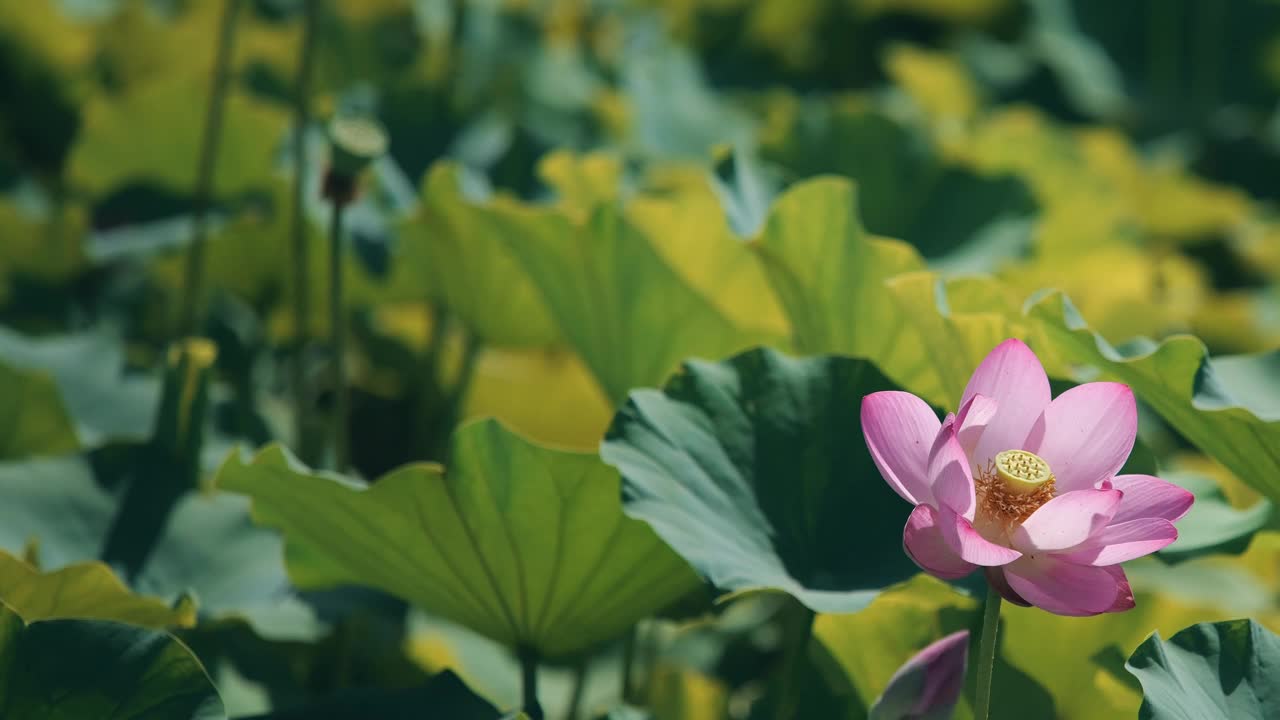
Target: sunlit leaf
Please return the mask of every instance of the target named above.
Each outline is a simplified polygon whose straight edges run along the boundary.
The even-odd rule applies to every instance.
[[[1114,347],[1093,333],[1062,294],[1050,294],[1029,308],[1029,316],[1047,351],[1066,362],[1096,368],[1105,377],[1129,384],[1139,399],[1145,402],[1192,443],[1232,471],[1238,478],[1278,502],[1280,497],[1280,418],[1267,413],[1265,408],[1251,409],[1252,397],[1233,397],[1218,379],[1218,374],[1201,341],[1189,336],[1174,336],[1157,345],[1148,341]]]
[[[57,455],[75,451],[79,445],[74,426],[64,407],[55,382],[45,373],[33,370],[21,371],[0,363],[0,396],[5,406],[0,409],[0,460],[10,460],[28,456]]]
[[[156,599],[133,595],[107,567],[100,563],[83,563],[44,573],[8,553],[0,551],[0,600],[30,621],[61,619],[89,619],[106,620],[159,629],[178,626],[189,626],[195,623],[195,609],[186,602],[172,608]]]
[[[731,231],[720,201],[712,190],[707,169],[692,165],[669,165],[652,169],[644,192],[634,196],[626,203],[626,215],[646,236],[653,247],[683,280],[710,300],[722,314],[737,325],[772,337],[783,338],[789,333],[789,326],[762,268],[745,241]]]
[[[1164,642],[1156,632],[1135,650],[1125,667],[1141,681],[1145,696],[1138,716],[1144,720],[1194,720],[1211,717],[1258,719],[1274,717],[1280,710],[1280,678],[1274,670],[1280,659],[1280,636],[1251,620],[1234,620],[1216,623],[1200,623],[1180,631]]]
[[[492,211],[463,195],[461,170],[456,164],[439,163],[432,167],[424,181],[421,208],[417,216],[404,225],[404,255],[398,262],[409,265],[406,271],[419,274],[426,279],[423,284],[441,299],[484,343],[502,346],[546,344],[555,340],[557,331],[536,288],[498,235],[504,229],[488,221]]]
[[[586,225],[577,225],[559,212],[512,207],[499,218],[502,236],[539,289],[568,342],[579,352],[612,403],[619,403],[631,387],[656,384],[686,356],[720,357],[751,344],[754,335],[735,326],[703,295],[687,285],[652,247],[647,239],[615,206],[603,205],[595,209]]]
[[[72,181],[95,195],[102,195],[125,183],[148,183],[183,193],[191,192],[196,182],[195,172],[208,99],[207,82],[198,82],[188,77],[174,77],[147,84],[118,97],[98,95],[85,108],[85,125],[70,153],[69,172]],[[286,112],[235,93],[228,97],[213,188],[219,198],[269,184],[276,155],[275,150],[288,124]]]
[[[221,720],[226,717],[219,697],[200,662],[179,641],[162,632],[101,620],[50,620],[28,623],[6,604],[0,604],[0,717],[78,720],[85,718],[117,718],[121,720],[144,720],[167,717],[176,720]]]
[[[466,425],[455,434],[449,472],[434,465],[408,465],[383,477],[368,489],[358,489],[335,478],[310,473],[280,447],[268,448],[250,462],[232,455],[219,473],[219,485],[254,497],[256,517],[279,528],[307,553],[290,557],[291,576],[301,587],[330,587],[342,584],[370,585],[389,592],[513,647],[527,648],[545,657],[565,656],[614,637],[637,620],[669,604],[697,585],[692,573],[645,525],[621,515],[616,475],[591,455],[551,450],[529,443],[490,420]]]
[[[692,360],[660,390],[634,390],[616,417],[601,449],[602,458],[622,471],[626,513],[646,522],[719,589],[729,592],[764,590],[786,592],[817,612],[849,612],[862,608],[886,586],[911,576],[913,567],[899,546],[906,508],[881,479],[861,439],[857,408],[866,393],[897,388],[866,360],[831,356],[796,360],[764,349],[749,351],[717,364]]]

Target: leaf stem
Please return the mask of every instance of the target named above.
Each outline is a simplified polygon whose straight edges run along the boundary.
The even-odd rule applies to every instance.
[[[346,374],[346,331],[343,282],[343,272],[342,215],[346,199],[332,196],[332,210],[330,230],[330,290],[329,297],[332,340],[332,363],[334,379],[334,406],[331,422],[331,439],[335,470],[343,472],[348,468],[348,438],[349,390]]]
[[[975,715],[975,720],[988,720],[991,702],[991,693],[1000,611],[1002,600],[1001,596],[994,586],[989,585],[985,604],[977,664],[977,681]]]
[[[775,719],[780,720],[791,720],[797,717],[799,698],[798,678],[803,670],[802,665],[807,653],[815,617],[815,612],[794,599],[790,599],[782,611],[783,637],[783,650],[782,665],[780,669],[778,698],[775,708]]]
[[[310,119],[309,101],[319,0],[305,0],[303,33],[294,99],[294,131],[291,235],[293,270],[293,310],[295,330],[295,350],[290,364],[295,430],[294,440],[305,461],[314,463],[314,458],[308,456],[309,449],[314,447],[311,396],[306,378],[306,360],[309,341],[310,313],[310,270],[305,210],[306,166],[306,137]]]
[[[566,715],[567,720],[578,720],[585,691],[587,675],[590,664],[589,658],[584,658],[577,663],[574,670],[572,690]]]
[[[635,689],[633,675],[637,648],[638,624],[633,624],[628,631],[623,641],[621,679],[621,695],[624,703],[634,702]]]
[[[231,58],[238,12],[242,2],[238,0],[225,0],[214,66],[211,92],[204,125],[194,191],[192,212],[193,232],[184,270],[184,294],[180,316],[179,335],[186,336],[197,334],[203,285],[205,248],[207,232],[207,213],[212,186],[230,73]]]
[[[537,682],[538,660],[535,652],[528,649],[523,649],[518,652],[521,666],[522,678],[523,711],[533,720],[544,720],[545,716],[537,697]]]

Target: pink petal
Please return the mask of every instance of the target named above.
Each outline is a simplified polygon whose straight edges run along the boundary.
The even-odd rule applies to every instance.
[[[1093,488],[1112,476],[1122,467],[1133,447],[1137,429],[1137,413],[1135,400],[1129,387],[1119,383],[1102,382],[1084,384],[1066,391],[1047,406],[1027,437],[1026,449],[1039,455],[1047,461],[1055,476],[1059,492]]]
[[[986,427],[997,412],[998,407],[996,401],[984,395],[975,394],[964,403],[957,414],[958,438],[966,454],[972,457],[978,441]]]
[[[1056,614],[1071,616],[1085,616],[1108,612],[1116,603],[1121,593],[1117,578],[1105,568],[1072,564],[1049,554],[1033,558],[1025,557],[1005,567],[1005,576],[1011,588],[1019,595],[1035,606]]]
[[[1162,518],[1140,518],[1110,525],[1078,547],[1059,556],[1073,563],[1103,566],[1113,565],[1144,556],[1161,549],[1175,541],[1178,536],[1177,530],[1169,521]]]
[[[1101,531],[1111,521],[1122,499],[1122,493],[1117,490],[1079,490],[1058,495],[1033,512],[1011,535],[1012,545],[1029,555],[1038,555],[1046,552],[1074,548]]]
[[[1117,598],[1115,602],[1106,612],[1121,612],[1132,609],[1136,606],[1132,590],[1124,572],[1118,564],[1104,567],[1117,583]]]
[[[1134,519],[1148,517],[1162,518],[1171,522],[1179,519],[1187,513],[1196,498],[1192,493],[1179,486],[1149,475],[1119,475],[1112,479],[1112,486],[1124,493],[1124,497],[1112,523],[1118,523]]]
[[[987,540],[976,530],[968,519],[943,507],[939,512],[938,524],[944,539],[952,551],[965,561],[981,566],[1003,566],[1021,557],[1021,552]]]
[[[967,457],[956,436],[956,424],[953,416],[947,415],[932,446],[929,457],[928,476],[933,496],[940,507],[947,508],[969,520],[973,519],[976,506],[974,482]]]
[[[1017,605],[1028,608],[1031,604],[1011,589],[1009,585],[1003,567],[985,567],[984,571],[988,584],[995,589],[1005,600]]]
[[[937,511],[929,505],[918,505],[908,518],[904,531],[904,548],[909,557],[920,567],[927,572],[942,579],[959,579],[971,573],[976,566],[960,558],[943,539],[939,526],[939,516]]]
[[[984,467],[997,453],[1009,449],[1021,449],[1033,425],[1050,401],[1050,389],[1047,377],[1036,355],[1020,340],[1008,339],[992,350],[973,373],[963,394],[960,405],[962,409],[974,396],[981,394],[996,403],[996,410],[977,439],[970,455],[975,466]]]
[[[861,406],[861,422],[864,436],[874,462],[889,485],[902,497],[913,504],[927,503],[932,501],[926,477],[928,459],[931,446],[940,428],[940,423],[933,411],[923,400],[909,393],[897,391],[883,391],[864,396]]]

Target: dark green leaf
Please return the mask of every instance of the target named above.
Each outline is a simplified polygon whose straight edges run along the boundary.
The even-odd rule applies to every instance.
[[[897,387],[866,360],[832,356],[795,360],[768,349],[756,349],[717,364],[691,360],[662,390],[635,390],[615,418],[601,450],[602,457],[622,471],[625,511],[649,524],[711,582],[726,591],[774,590],[789,593],[817,612],[853,612],[867,605],[884,587],[912,576],[914,567],[901,550],[902,526],[910,508],[884,483],[863,443],[858,410],[864,394]]]
[[[201,663],[179,641],[162,632],[102,620],[51,620],[27,624],[10,608],[0,602],[0,717],[28,720],[85,720],[89,718],[109,718],[116,720],[224,720],[223,705]]]
[[[1234,720],[1268,719],[1280,717],[1280,653],[1280,637],[1252,620],[1232,620],[1215,623],[1200,623],[1180,631],[1166,642],[1155,633],[1141,644],[1130,657],[1126,667],[1143,685],[1144,699],[1138,716],[1143,720],[1203,720],[1207,718],[1230,718]]]

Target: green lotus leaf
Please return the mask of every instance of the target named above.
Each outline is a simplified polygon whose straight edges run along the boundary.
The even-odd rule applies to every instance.
[[[426,285],[486,344],[505,346],[545,345],[557,339],[557,329],[537,289],[499,236],[503,229],[489,221],[493,211],[486,205],[477,203],[463,194],[461,168],[454,163],[438,163],[430,169],[423,183],[422,204],[418,214],[403,225],[404,254],[399,261],[408,271],[424,274]]]
[[[19,370],[0,362],[0,396],[4,405],[0,410],[0,461],[33,456],[59,455],[76,451],[79,443],[72,420],[63,406],[55,381],[46,373],[34,370]]]
[[[1155,632],[1134,651],[1124,667],[1141,681],[1144,697],[1138,716],[1143,720],[1198,720],[1202,718],[1262,719],[1280,716],[1280,675],[1275,671],[1280,662],[1280,637],[1252,620],[1232,620],[1216,623],[1200,623],[1184,629],[1165,641]]]
[[[86,718],[110,718],[117,720],[223,720],[226,716],[216,691],[200,662],[178,640],[163,632],[102,620],[59,619],[27,623],[9,606],[0,602],[0,717],[48,720],[82,720]]]
[[[938,291],[931,283],[916,284],[904,291],[894,291],[889,281],[899,275],[924,270],[924,261],[912,247],[902,242],[868,236],[858,219],[855,186],[840,178],[817,178],[794,186],[777,200],[761,235],[751,243],[792,327],[795,348],[804,354],[837,353],[869,358],[894,380],[935,404],[955,408],[960,393],[943,365],[952,353],[937,354],[934,344],[920,337],[931,328],[918,327],[915,316],[921,304],[935,316]],[[910,300],[906,305],[898,302],[903,296]]]
[[[1061,362],[1096,368],[1103,377],[1128,384],[1140,398],[1194,445],[1226,467],[1240,479],[1276,502],[1280,500],[1280,416],[1262,406],[1252,409],[1253,396],[1233,397],[1202,342],[1191,336],[1174,336],[1158,344],[1142,339],[1117,347],[1109,344],[1090,329],[1064,295],[1052,292],[1027,309],[1035,331],[1042,340],[1036,347]]]
[[[84,125],[70,153],[68,171],[71,181],[96,196],[108,193],[125,183],[145,182],[183,193],[193,190],[196,179],[193,165],[198,157],[208,101],[207,82],[176,74],[130,89],[123,96],[97,95],[84,108]],[[226,104],[213,188],[217,198],[269,185],[275,160],[275,150],[288,126],[288,115],[281,109],[238,93],[232,93]]]
[[[901,550],[901,533],[909,508],[883,481],[863,443],[859,417],[860,402],[867,393],[898,388],[867,360],[833,356],[796,360],[769,349],[753,349],[718,364],[691,360],[661,389],[634,390],[614,421],[600,450],[603,458],[622,472],[625,512],[644,521],[717,587],[728,592],[772,590],[788,593],[816,612],[853,612],[865,606],[885,587],[910,577],[916,569]]]
[[[577,350],[613,404],[621,403],[630,388],[658,384],[686,356],[721,357],[750,345],[757,336],[736,327],[704,296],[690,287],[657,253],[640,230],[624,217],[622,210],[612,205],[599,205],[584,225],[574,223],[563,212],[512,206],[497,219],[501,235],[542,294],[569,344]]]
[[[388,474],[366,489],[305,469],[284,448],[272,445],[249,462],[233,453],[218,473],[218,486],[253,497],[255,517],[282,530],[288,540],[290,575],[301,588],[320,588],[354,584],[376,587],[464,625],[499,642],[552,658],[566,656],[617,636],[638,620],[666,606],[696,587],[696,576],[644,524],[624,517],[619,503],[617,475],[593,455],[553,450],[530,443],[490,419],[465,425],[455,433],[452,450],[453,465],[447,472],[435,464],[410,464]]]
[[[1190,473],[1165,473],[1163,477],[1184,487],[1196,495],[1196,500],[1186,516],[1178,521],[1178,540],[1158,553],[1160,558],[1173,563],[1212,553],[1240,554],[1248,547],[1255,533],[1267,526],[1274,514],[1274,504],[1265,498],[1244,509],[1235,509],[1227,500],[1218,484],[1211,479]]]
[[[106,565],[94,562],[71,565],[48,573],[42,573],[22,560],[0,550],[0,599],[29,622],[56,619],[88,619],[107,620],[158,629],[179,626],[192,626],[195,622],[194,606],[184,602],[173,608],[154,598],[143,597],[131,593]]]

